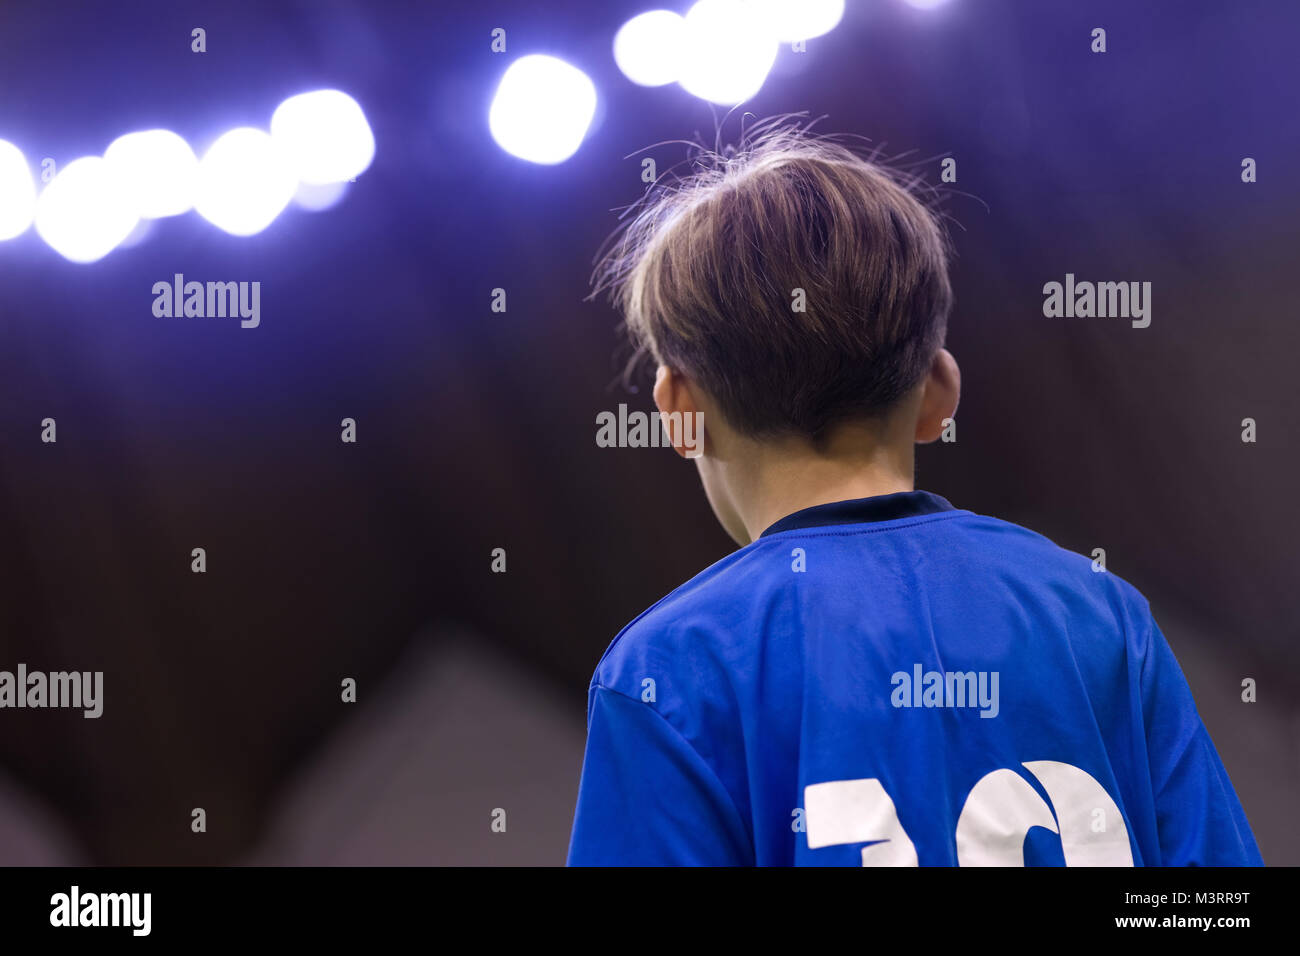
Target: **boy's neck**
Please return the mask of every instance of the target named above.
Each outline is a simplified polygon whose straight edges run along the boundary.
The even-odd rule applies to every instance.
[[[849,427],[836,432],[819,448],[794,440],[763,446],[733,486],[735,507],[751,542],[778,520],[803,509],[829,503],[914,490],[913,443],[870,429]]]

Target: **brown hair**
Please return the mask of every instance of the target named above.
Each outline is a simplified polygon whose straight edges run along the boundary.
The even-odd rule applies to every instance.
[[[594,275],[595,294],[607,291],[622,313],[638,358],[648,356],[691,377],[716,401],[729,424],[754,438],[794,433],[818,439],[829,426],[846,419],[878,417],[921,380],[944,339],[952,295],[947,273],[947,242],[937,216],[915,194],[919,184],[845,145],[778,119],[761,124],[735,152],[699,151],[686,177],[667,176],[652,186],[629,223],[615,234]],[[795,311],[797,290],[803,290],[806,311]]]

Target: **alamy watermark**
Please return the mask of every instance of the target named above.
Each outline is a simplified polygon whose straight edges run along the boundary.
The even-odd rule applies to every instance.
[[[1100,317],[1129,318],[1133,328],[1147,328],[1151,322],[1152,282],[1095,282],[1088,281],[1076,282],[1073,273],[1067,273],[1064,284],[1052,280],[1043,286],[1044,301],[1042,314],[1047,317]]]
[[[72,885],[68,893],[56,893],[51,896],[50,924],[54,927],[129,927],[134,936],[148,936],[151,931],[151,892],[115,893],[82,893],[78,885]]]
[[[157,317],[240,317],[242,328],[256,328],[260,323],[260,281],[201,282],[195,281],[186,282],[183,274],[175,274],[171,282],[164,280],[155,283],[151,289],[154,295],[153,314]]]
[[[995,718],[1000,711],[999,690],[999,672],[971,671],[924,671],[921,663],[915,663],[911,672],[897,671],[891,677],[891,683],[894,687],[891,697],[891,705],[896,708],[925,707],[980,707],[980,718]]]
[[[28,671],[25,663],[18,663],[16,673],[0,669],[0,708],[59,708],[82,709],[84,718],[99,718],[103,711],[103,672],[54,672]]]
[[[599,412],[596,417],[596,443],[598,447],[683,447],[686,457],[695,458],[702,454],[703,412],[685,414],[678,412],[671,413],[635,411],[629,412],[626,404],[619,404],[617,413],[608,410]]]

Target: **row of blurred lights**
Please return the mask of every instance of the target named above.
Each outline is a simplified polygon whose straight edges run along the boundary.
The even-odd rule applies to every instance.
[[[746,101],[760,91],[775,61],[780,44],[809,40],[828,33],[839,24],[845,11],[845,0],[698,0],[684,15],[660,8],[629,19],[613,40],[613,58],[624,75],[639,86],[661,86],[676,82],[689,93],[710,102],[730,106]],[[578,150],[596,113],[596,86],[583,71],[553,56],[530,55],[513,62],[501,80],[489,112],[489,127],[497,143],[510,154],[536,163],[551,164],[565,161]],[[941,6],[947,0],[904,0],[913,7],[928,8]]]
[[[658,86],[678,82],[687,92],[710,102],[729,106],[747,100],[760,90],[776,58],[779,44],[808,40],[826,34],[839,24],[845,9],[844,0],[700,0],[682,16],[667,10],[654,10],[630,19],[616,34],[613,49],[615,60],[623,74],[640,86]]]
[[[228,131],[217,139],[200,159],[181,135],[161,129],[129,133],[113,141],[101,157],[82,157],[66,164],[39,194],[28,162],[16,145],[0,139],[0,241],[15,238],[33,225],[41,238],[59,253],[73,262],[96,262],[128,239],[144,221],[183,214],[191,209],[226,233],[244,237],[263,231],[295,198],[306,208],[324,208],[340,196],[346,184],[370,166],[375,146],[372,131],[358,103],[338,90],[319,90],[288,98],[273,113],[269,132],[247,126]]]

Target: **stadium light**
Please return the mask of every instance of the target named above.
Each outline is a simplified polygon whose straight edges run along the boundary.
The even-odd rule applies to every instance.
[[[127,133],[112,141],[102,157],[84,157],[68,164],[40,194],[26,160],[16,145],[0,139],[0,241],[14,238],[34,224],[39,235],[66,259],[93,263],[117,247],[131,245],[148,235],[149,220],[178,215],[192,209],[227,233],[244,237],[263,231],[291,203],[312,212],[332,208],[346,193],[348,184],[368,168],[375,154],[375,136],[355,99],[338,90],[318,90],[285,99],[271,117],[271,132],[245,126],[220,135],[200,161],[180,134],[161,128]],[[594,86],[587,121],[594,112]]]
[[[685,40],[685,19],[677,13],[667,10],[652,10],[632,18],[623,25],[615,36],[613,50],[615,60],[621,71],[634,83],[644,86],[660,86],[677,81],[681,73],[681,61]]]
[[[777,41],[761,17],[757,17],[743,0],[699,0],[685,15],[684,56],[680,84],[687,91],[705,100],[722,105],[733,105],[749,99],[760,90],[776,58]]]
[[[779,42],[788,43],[815,38],[829,32],[839,24],[845,11],[845,0],[748,0],[748,6],[767,23],[767,27]]]
[[[353,179],[371,165],[375,150],[374,136],[361,108],[353,98],[338,90],[320,90],[294,96],[284,101],[273,114],[270,126],[271,135],[287,158],[298,180],[309,185],[325,185]]]
[[[539,164],[562,163],[577,151],[595,115],[597,99],[595,86],[585,73],[560,59],[545,55],[528,55],[517,60],[508,67],[498,87],[489,111],[489,128],[496,142],[511,155]]]
[[[270,135],[260,129],[241,127],[225,133],[209,149],[200,162],[195,210],[205,219],[231,235],[249,236],[260,232],[270,225],[296,194],[298,182],[288,158]]]
[[[103,156],[120,178],[139,217],[151,219],[176,215],[189,211],[193,205],[198,166],[198,160],[189,144],[176,133],[162,129],[127,133],[112,142]]]
[[[125,184],[112,165],[101,157],[84,157],[68,163],[41,193],[37,201],[34,220],[37,232],[46,243],[71,262],[85,263],[97,261],[121,244],[134,231],[139,219]]]
[[[9,141],[0,140],[0,241],[11,239],[21,234],[32,224],[37,200],[35,186],[31,172],[21,151]]]

